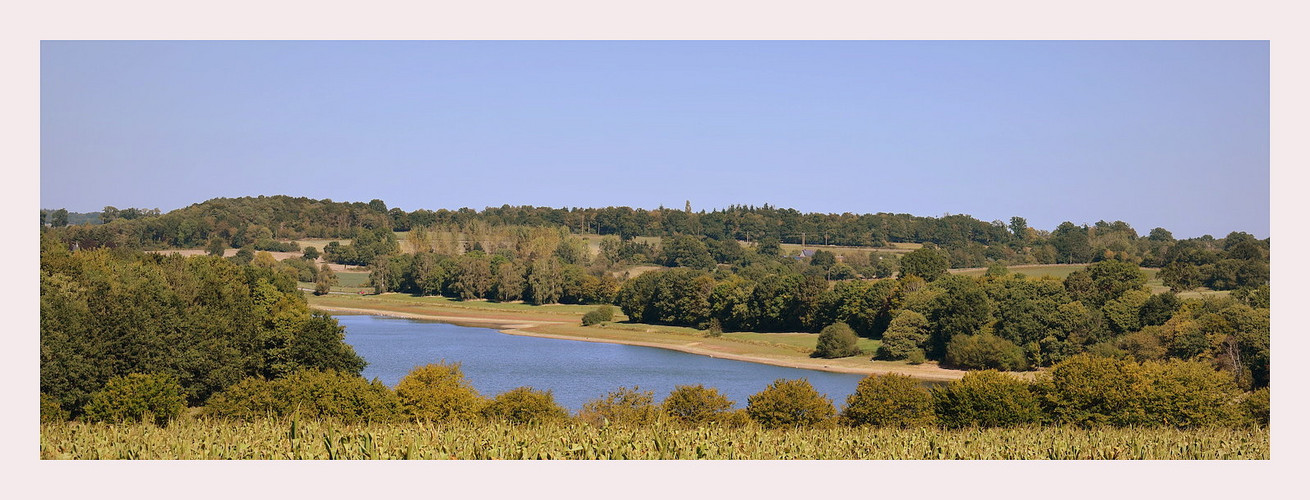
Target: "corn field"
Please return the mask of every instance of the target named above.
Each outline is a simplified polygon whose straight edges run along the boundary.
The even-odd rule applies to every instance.
[[[1199,460],[1269,459],[1269,429],[1265,428],[1172,429],[1039,427],[949,430],[934,428],[899,429],[847,428],[768,430],[754,426],[689,428],[663,424],[640,427],[597,427],[576,422],[529,426],[498,423],[433,424],[419,423],[349,424],[289,419],[268,419],[246,422],[183,418],[163,427],[150,424],[49,423],[41,425],[40,454],[41,459],[144,459],[148,460],[203,459],[344,459],[581,460],[785,459],[900,460],[942,459],[993,460],[1033,459],[1040,460],[1128,459]]]

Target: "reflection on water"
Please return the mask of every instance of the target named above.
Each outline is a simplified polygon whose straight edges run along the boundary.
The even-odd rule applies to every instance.
[[[552,390],[556,399],[562,405],[576,412],[587,401],[598,398],[617,388],[639,386],[643,391],[652,390],[657,403],[677,386],[700,384],[716,388],[740,407],[744,407],[747,397],[762,390],[776,379],[806,378],[840,408],[863,375],[836,373],[781,367],[714,358],[658,348],[507,335],[493,329],[465,327],[442,323],[387,317],[345,315],[336,317],[346,329],[346,340],[369,364],[363,372],[364,378],[375,378],[392,387],[413,367],[442,360],[462,363],[464,375],[481,394],[491,396],[521,386]]]

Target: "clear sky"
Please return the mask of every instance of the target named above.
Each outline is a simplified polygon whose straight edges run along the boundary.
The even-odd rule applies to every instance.
[[[594,42],[45,42],[41,43],[41,207],[90,213],[107,205],[171,210],[216,197],[282,194],[347,201],[381,200],[407,210],[511,205],[679,207],[689,200],[695,210],[766,204],[812,212],[967,214],[986,221],[1024,216],[1032,227],[1049,230],[1066,220],[1081,224],[1123,219],[1143,234],[1162,226],[1181,238],[1241,231],[1269,237],[1270,201],[1269,122],[1269,44],[1265,42]]]

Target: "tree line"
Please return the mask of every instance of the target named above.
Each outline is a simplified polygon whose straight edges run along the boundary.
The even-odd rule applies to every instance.
[[[817,332],[833,324],[843,324],[859,335],[882,340],[879,359],[936,360],[958,368],[1020,370],[1052,365],[1082,353],[1142,361],[1177,359],[1204,361],[1233,374],[1244,387],[1261,387],[1269,384],[1269,287],[1243,288],[1228,297],[1183,300],[1173,293],[1151,294],[1145,286],[1146,276],[1137,265],[1119,260],[1100,261],[1063,278],[1032,279],[996,267],[981,277],[947,274],[940,250],[925,248],[904,257],[899,279],[827,281],[817,270],[796,271],[796,267],[751,265],[733,273],[720,268],[714,272],[684,267],[649,272],[623,282],[614,301],[632,321],[727,331],[779,332],[786,331]]]
[[[761,246],[803,243],[879,247],[894,243],[931,243],[945,250],[950,268],[983,267],[996,262],[1007,264],[1089,263],[1109,259],[1125,260],[1149,267],[1163,267],[1179,262],[1171,272],[1179,286],[1242,286],[1267,276],[1269,243],[1235,231],[1220,241],[1210,235],[1178,241],[1165,228],[1154,228],[1144,237],[1122,220],[1081,226],[1067,221],[1050,231],[1031,228],[1023,217],[987,222],[965,215],[924,217],[907,214],[836,214],[806,213],[779,207],[736,205],[704,212],[661,207],[653,210],[626,207],[564,208],[517,206],[406,211],[376,199],[367,203],[276,196],[217,198],[163,214],[150,210],[105,208],[103,225],[54,225],[83,248],[128,246],[133,248],[202,247],[217,238],[230,248],[240,248],[264,239],[350,238],[361,229],[385,228],[400,232],[432,227],[505,227],[564,228],[575,234],[613,235],[625,241],[639,236],[660,237],[692,236],[703,242],[739,241]],[[1239,257],[1223,262],[1236,246]],[[47,222],[47,211],[42,210],[42,223]]]

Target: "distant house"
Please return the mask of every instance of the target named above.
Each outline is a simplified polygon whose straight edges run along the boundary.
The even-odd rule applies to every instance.
[[[793,256],[793,258],[799,261],[800,260],[813,257],[815,250],[811,249],[802,249],[798,255]]]

